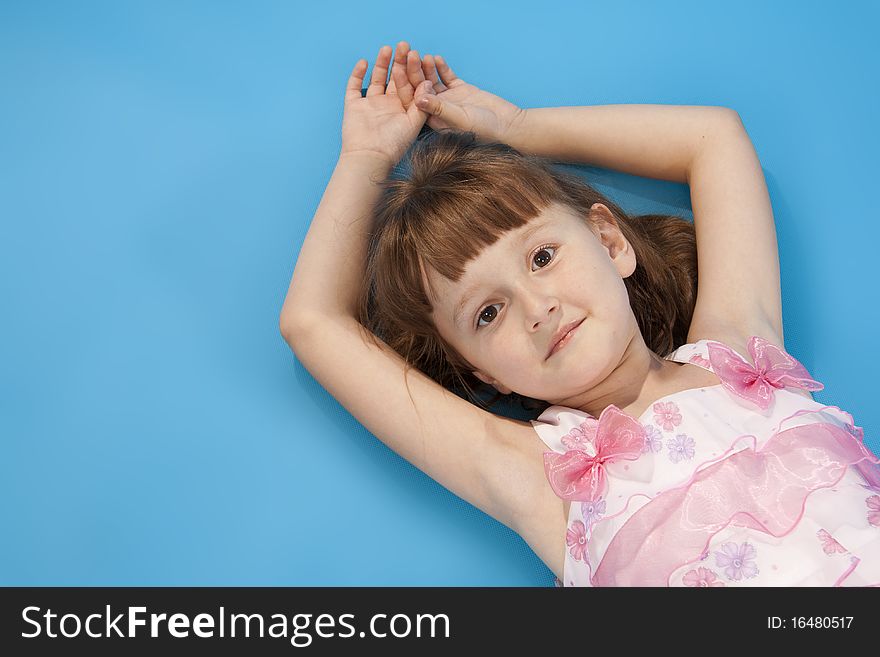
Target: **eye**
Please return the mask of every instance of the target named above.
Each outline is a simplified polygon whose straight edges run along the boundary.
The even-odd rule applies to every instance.
[[[497,316],[498,312],[495,307],[501,304],[492,304],[482,309],[477,319],[477,324],[476,328],[478,329],[486,325],[479,322],[484,321],[488,323],[494,320]]]
[[[556,247],[548,244],[549,245],[543,245],[534,251],[532,255],[532,262],[539,264],[539,267],[542,268],[550,262],[555,255]],[[550,255],[546,254],[550,253]]]

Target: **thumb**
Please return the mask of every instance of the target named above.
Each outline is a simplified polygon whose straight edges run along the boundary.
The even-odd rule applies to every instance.
[[[427,110],[420,104],[419,100],[423,97],[430,93],[434,93],[433,90],[432,84],[429,80],[425,80],[418,86],[414,89],[414,97],[412,102],[407,110],[407,114],[413,117],[417,117],[420,121],[424,122],[424,119],[431,117],[429,112],[428,117],[424,117]]]
[[[415,105],[421,110],[432,116],[443,119],[446,124],[455,128],[467,128],[468,124],[467,116],[460,106],[448,101],[442,100],[432,91],[423,95],[416,101]]]

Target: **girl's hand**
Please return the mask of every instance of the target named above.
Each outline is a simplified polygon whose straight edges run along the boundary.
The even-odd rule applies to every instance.
[[[397,48],[392,78],[386,89],[386,81],[392,53],[390,46],[383,46],[379,51],[366,94],[363,98],[361,92],[368,64],[364,59],[359,60],[354,67],[346,88],[342,129],[342,146],[340,155],[362,152],[377,154],[395,165],[418,135],[428,116],[415,105],[414,98],[419,84],[413,85],[405,71],[410,54],[407,42],[399,42]],[[430,86],[430,82],[425,82],[424,87]],[[417,52],[414,60],[418,62]]]
[[[417,88],[416,106],[430,114],[427,124],[433,129],[452,128],[472,131],[483,139],[507,142],[511,135],[518,129],[525,117],[526,111],[507,101],[458,78],[442,57],[425,54],[420,71],[409,66],[407,70],[411,86]],[[422,82],[426,79],[432,83],[430,88],[421,87]]]

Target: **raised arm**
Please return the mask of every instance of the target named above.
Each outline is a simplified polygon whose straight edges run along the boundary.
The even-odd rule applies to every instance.
[[[728,108],[709,106],[640,105],[601,105],[587,106],[532,108],[523,111],[523,117],[508,134],[507,143],[522,151],[564,161],[584,163],[645,177],[687,183],[690,168],[697,154],[734,112]]]
[[[413,105],[408,111],[401,101],[386,92],[383,83],[391,52],[380,52],[370,89],[364,99],[359,95],[366,66],[359,62],[350,80],[343,124],[343,151],[304,240],[280,318],[280,331],[305,368],[379,440],[451,491],[523,535],[520,519],[554,498],[543,473],[543,447],[530,425],[494,416],[441,387],[418,370],[412,369],[404,376],[404,360],[382,341],[374,342],[356,319],[355,298],[365,267],[366,244],[372,208],[380,192],[376,182],[383,178],[406,146],[417,135],[427,115],[406,125],[401,117],[407,112],[420,113]],[[399,121],[400,133],[392,132],[384,121]],[[353,123],[358,111],[364,112],[360,124]],[[398,91],[405,82],[395,79]]]
[[[377,153],[354,152],[340,155],[305,238],[296,263],[286,298],[280,316],[281,331],[305,318],[319,314],[327,317],[356,315],[357,290],[364,273],[364,263],[372,209],[381,193],[377,182],[386,177],[392,166],[389,159]]]
[[[366,60],[358,60],[347,83],[342,131],[342,148],[339,159],[305,238],[280,316],[281,330],[305,315],[354,316],[359,281],[362,277],[371,212],[380,192],[377,182],[383,180],[417,135],[427,117],[412,104],[414,91],[402,70],[410,53],[405,41],[398,45],[395,61],[396,74],[386,86],[391,57],[391,46],[380,48],[365,98],[361,92],[367,68]]]

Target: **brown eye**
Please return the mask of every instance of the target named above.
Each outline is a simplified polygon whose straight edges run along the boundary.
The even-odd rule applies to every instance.
[[[495,307],[500,304],[494,304],[486,307],[482,310],[478,318],[477,327],[478,329],[485,325],[479,323],[482,321],[489,323],[494,320],[498,313]]]
[[[550,262],[555,254],[556,247],[548,245],[544,245],[534,252],[533,257],[533,263],[538,264],[539,268],[542,268]]]

